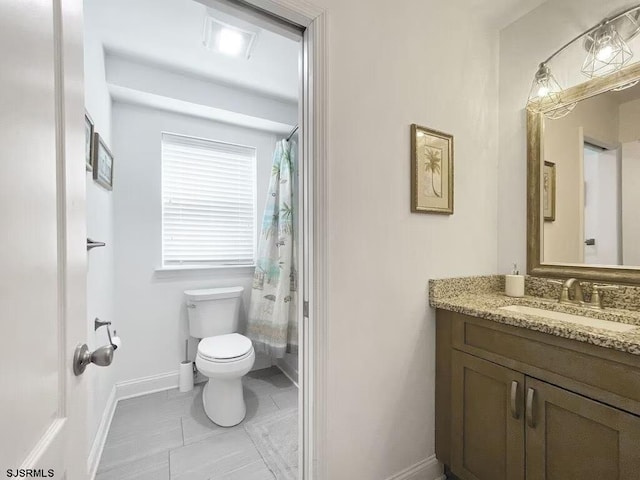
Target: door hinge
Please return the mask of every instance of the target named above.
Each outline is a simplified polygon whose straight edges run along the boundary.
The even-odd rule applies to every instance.
[[[309,303],[308,301],[304,301],[303,304],[303,316],[307,318],[309,318]]]

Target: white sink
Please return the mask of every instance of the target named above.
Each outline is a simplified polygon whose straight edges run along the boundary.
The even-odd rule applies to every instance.
[[[531,315],[549,319],[563,321],[586,326],[620,332],[628,332],[637,328],[637,325],[633,325],[598,319],[582,316],[524,306],[516,305],[501,307],[499,309],[513,312]]]

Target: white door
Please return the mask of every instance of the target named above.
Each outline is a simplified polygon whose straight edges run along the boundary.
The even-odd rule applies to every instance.
[[[608,150],[585,144],[584,155],[584,264],[619,265],[620,230],[619,226],[620,210],[620,200],[618,150]]]
[[[0,386],[0,477],[74,479],[87,478],[84,379],[73,375],[72,358],[76,344],[85,342],[88,330],[85,315],[85,249],[83,129],[82,54],[82,0],[1,0],[0,6],[0,200]],[[17,469],[40,469],[44,471],[28,474]]]

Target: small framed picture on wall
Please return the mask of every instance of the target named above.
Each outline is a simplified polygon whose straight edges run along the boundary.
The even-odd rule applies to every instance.
[[[87,171],[92,171],[93,143],[94,141],[94,124],[89,114],[85,110],[85,165]]]
[[[411,128],[411,212],[421,213],[453,214],[454,189],[453,170],[453,136],[448,134],[413,124]]]
[[[556,211],[556,165],[551,162],[545,161],[543,171],[543,197],[542,201],[543,207],[543,216],[545,221],[551,222],[555,221]]]
[[[113,186],[113,163],[114,159],[112,153],[98,133],[94,133],[93,161],[93,177],[96,182],[108,190],[112,190]]]

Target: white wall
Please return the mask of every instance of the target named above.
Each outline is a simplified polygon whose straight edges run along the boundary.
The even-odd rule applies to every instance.
[[[613,11],[628,5],[626,0],[612,0],[605,2],[594,0],[555,0],[547,2],[504,29],[500,33],[499,169],[498,174],[499,195],[498,208],[498,272],[506,272],[514,261],[524,266],[526,260],[526,119],[524,109],[537,65],[560,46]],[[581,83],[586,79],[579,71],[585,54],[580,45],[576,45],[550,64],[554,74],[564,88]],[[637,52],[637,38],[633,43]]]
[[[327,365],[328,479],[383,479],[434,455],[435,314],[427,305],[427,283],[430,278],[495,273],[497,253],[497,78],[498,34],[480,25],[476,15],[461,8],[458,2],[408,0],[403,2],[322,0],[313,2],[327,7],[328,160],[328,346]],[[410,213],[410,124],[414,122],[455,135],[455,214],[449,216]]]
[[[273,152],[277,138],[274,134],[222,124],[184,115],[116,102],[113,108],[113,134],[116,157],[114,169],[114,206],[116,255],[115,260],[115,288],[116,311],[124,346],[118,353],[120,358],[117,369],[118,382],[175,372],[184,358],[184,342],[188,335],[187,317],[183,294],[188,289],[242,285],[245,289],[243,320],[248,307],[253,270],[245,268],[223,268],[197,272],[155,272],[161,265],[161,132],[170,132],[257,147],[257,200],[258,224],[264,209]],[[256,360],[255,368],[271,365],[267,358]],[[191,358],[195,356],[195,342],[191,342]]]
[[[298,111],[296,102],[268,96],[233,85],[224,84],[183,72],[177,72],[161,66],[147,63],[141,60],[126,58],[111,54],[106,55],[107,81],[112,92],[120,94],[121,90],[143,92],[148,95],[175,100],[187,105],[197,105],[224,112],[228,115],[234,114],[279,124],[292,125],[297,123]]]
[[[633,142],[640,139],[640,99],[622,103],[619,108],[619,125],[620,123],[619,139],[621,143]]]
[[[638,207],[640,204],[640,188],[638,188],[638,179],[640,179],[640,142],[635,141],[624,143],[622,147],[623,152],[622,157],[621,175],[622,181],[622,236],[623,264],[636,266],[640,265],[640,221],[638,221]]]
[[[640,99],[620,104],[620,141],[622,145],[621,185],[622,193],[622,245],[623,265],[640,265],[640,224],[637,211],[640,204],[640,190],[637,186],[637,180],[640,176]]]
[[[113,307],[114,257],[113,230],[113,195],[93,181],[91,172],[87,172],[86,181],[87,235],[92,239],[105,242],[107,247],[94,249],[88,254],[87,273],[87,327],[90,349],[109,343],[105,328],[94,333],[93,322],[95,316],[107,321],[113,321],[116,326]],[[85,29],[85,106],[95,124],[95,129],[105,140],[111,146],[111,101],[105,80],[105,69],[103,49],[100,40],[93,34],[91,18],[87,18]],[[89,446],[93,442],[110,395],[115,383],[115,372],[114,366],[107,368],[89,368],[85,374],[89,377],[88,434]]]

